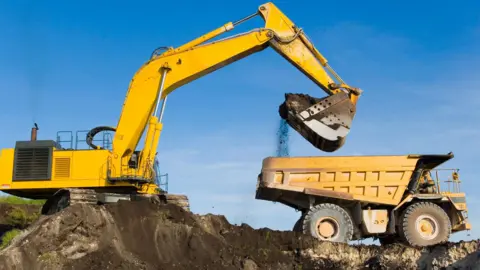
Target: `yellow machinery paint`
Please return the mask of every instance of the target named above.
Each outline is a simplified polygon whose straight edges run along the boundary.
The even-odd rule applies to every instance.
[[[379,237],[384,244],[395,241],[405,241],[412,245],[419,246],[433,245],[447,241],[451,232],[467,230],[471,227],[467,217],[466,194],[460,191],[458,170],[453,170],[447,188],[441,184],[438,175],[433,178],[432,173],[438,174],[436,167],[452,158],[454,154],[450,153],[446,155],[349,156],[315,157],[271,157],[264,159],[261,173],[258,179],[256,199],[279,202],[301,211],[302,215],[296,225],[295,230],[302,231],[324,239],[319,233],[320,229],[312,225],[328,215],[332,219],[328,224],[333,228],[325,229],[326,225],[322,223],[321,227],[326,233],[335,229],[333,224],[339,224],[337,237],[329,240],[343,242],[371,237]],[[422,236],[420,228],[434,228],[438,230],[430,229],[431,235]],[[412,220],[414,216],[418,219],[415,227]]]
[[[93,148],[87,150],[67,149],[54,140],[42,140],[18,141],[14,149],[2,149],[0,157],[0,189],[11,194],[32,198],[48,198],[53,200],[49,204],[58,205],[60,199],[65,193],[58,194],[63,189],[85,195],[93,202],[94,193],[86,193],[75,189],[89,189],[96,193],[147,194],[161,194],[155,182],[156,174],[154,167],[158,144],[163,126],[162,118],[168,96],[176,89],[245,57],[270,47],[315,83],[327,95],[320,107],[315,105],[298,112],[281,114],[303,135],[307,138],[315,133],[316,139],[308,139],[313,145],[315,140],[321,150],[334,151],[342,145],[355,113],[357,101],[362,91],[349,86],[335,73],[326,60],[308,39],[301,28],[297,26],[272,3],[267,3],[260,6],[254,14],[236,22],[226,24],[177,48],[161,47],[154,51],[151,57],[135,74],[130,82],[121,113],[116,127],[96,127],[87,134],[87,143]],[[232,29],[237,25],[258,15],[265,20],[265,27],[215,41],[207,42]],[[105,149],[92,143],[93,137],[101,131],[115,131],[111,149]],[[146,129],[146,137],[142,148],[138,151],[139,142]],[[337,121],[339,125],[328,121]],[[328,138],[322,138],[328,133]]]
[[[17,158],[24,158],[22,154],[29,155],[34,154],[34,156],[44,158],[38,162],[42,162],[46,165],[33,170],[24,168],[33,164],[24,163],[12,170],[0,170],[1,187],[4,192],[28,198],[41,199],[46,199],[50,197],[53,190],[69,187],[82,188],[104,188],[115,187],[117,191],[127,192],[135,190],[141,193],[158,193],[157,186],[153,183],[147,183],[137,184],[126,181],[117,183],[112,183],[107,181],[108,165],[108,161],[111,154],[109,150],[66,150],[58,149],[53,141],[34,141],[36,147],[27,149],[28,153],[22,152],[22,143],[28,147],[29,142],[19,142],[19,148],[17,148]],[[0,168],[11,168],[15,158],[15,149],[2,149],[0,156]],[[34,174],[34,178],[28,177]],[[51,158],[48,157],[51,151]]]

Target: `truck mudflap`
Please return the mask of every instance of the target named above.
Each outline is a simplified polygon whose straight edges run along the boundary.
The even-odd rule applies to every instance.
[[[316,98],[303,94],[293,94],[289,93],[285,94],[285,101],[279,106],[279,114],[287,123],[315,147],[326,152],[333,152],[342,147],[350,130],[351,125],[356,111],[356,107],[351,101],[347,93],[341,92],[334,95],[323,98]]]

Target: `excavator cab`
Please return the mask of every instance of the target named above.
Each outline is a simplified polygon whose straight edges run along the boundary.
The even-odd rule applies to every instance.
[[[295,94],[289,93],[285,94],[285,101],[279,106],[279,114],[287,123],[315,147],[326,152],[333,152],[339,149],[343,145],[348,134],[356,111],[356,106],[351,100],[347,93],[342,91],[327,97],[321,98],[316,98],[301,94]]]

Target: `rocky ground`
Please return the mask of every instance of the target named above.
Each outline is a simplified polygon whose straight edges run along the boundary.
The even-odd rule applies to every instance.
[[[310,237],[296,233],[275,231],[264,229],[255,230],[247,225],[233,226],[223,216],[207,215],[202,216],[193,214],[173,205],[159,205],[144,201],[140,202],[124,202],[114,205],[100,206],[76,205],[52,216],[42,216],[15,238],[12,243],[0,252],[0,269],[164,269],[346,269],[480,269],[476,242],[451,243],[446,245],[424,250],[419,250],[397,245],[384,247],[359,245],[351,246],[317,241]]]

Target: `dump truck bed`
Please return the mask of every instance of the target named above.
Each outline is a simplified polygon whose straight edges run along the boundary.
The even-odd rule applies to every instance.
[[[304,207],[306,195],[322,196],[339,199],[359,201],[387,205],[397,205],[401,200],[410,183],[415,177],[414,172],[418,169],[431,170],[453,157],[452,153],[445,155],[415,155],[367,156],[341,156],[319,157],[269,157],[264,159],[262,169],[258,179],[256,199],[280,202],[298,209]]]

